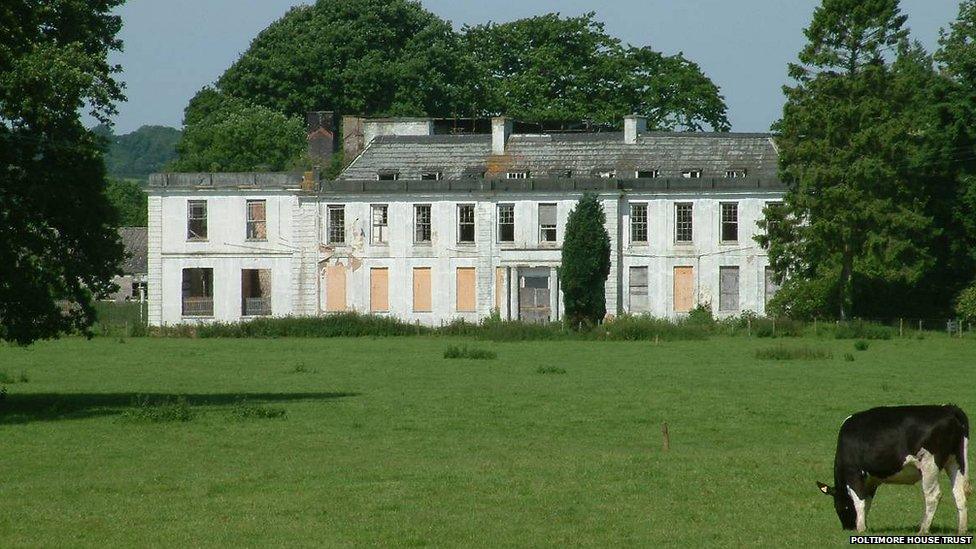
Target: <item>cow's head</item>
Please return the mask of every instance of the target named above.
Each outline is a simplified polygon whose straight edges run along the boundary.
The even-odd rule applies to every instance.
[[[836,512],[845,530],[852,530],[856,529],[857,515],[852,497],[846,489],[838,490],[821,482],[817,482],[818,487],[822,493],[833,498]]]

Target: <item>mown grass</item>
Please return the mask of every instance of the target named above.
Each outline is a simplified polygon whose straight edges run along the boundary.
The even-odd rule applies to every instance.
[[[31,383],[6,385],[8,396],[0,405],[0,468],[0,545],[5,547],[206,546],[628,546],[771,546],[850,545],[828,500],[813,482],[830,479],[837,430],[847,414],[877,405],[955,402],[976,416],[976,340],[930,336],[925,339],[877,340],[852,363],[839,358],[852,351],[852,342],[829,338],[788,340],[787,344],[826,349],[835,359],[792,362],[789,367],[754,357],[770,340],[713,336],[709,339],[653,343],[574,341],[499,343],[437,337],[386,339],[127,339],[64,340],[24,349],[0,347],[0,370],[28,373]],[[908,533],[917,527],[923,504],[918,487],[881,487],[868,522],[871,533]],[[445,368],[441,357],[446,345],[475,346],[498,353],[490,368]],[[182,396],[193,414],[191,421],[129,421],[142,405],[178,402]],[[934,523],[937,533],[955,530],[955,506],[944,496]],[[662,452],[661,423],[669,424],[671,451]],[[236,409],[283,410],[278,417]],[[539,375],[540,369],[567,370],[569,375]]]

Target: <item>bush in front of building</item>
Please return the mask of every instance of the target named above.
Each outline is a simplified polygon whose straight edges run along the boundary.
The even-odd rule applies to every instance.
[[[971,323],[976,321],[976,282],[963,290],[957,298],[955,306],[955,311],[960,320]]]
[[[375,336],[382,337],[416,335],[423,335],[431,333],[430,328],[401,321],[395,318],[375,315],[364,315],[350,312],[320,317],[303,317],[263,318],[240,323],[217,323],[201,325],[196,328],[196,336],[202,338],[266,338],[285,337],[308,338],[352,337]]]
[[[610,272],[610,238],[605,228],[606,216],[597,196],[586,192],[569,215],[565,230],[560,273],[564,298],[565,317],[570,326],[581,328],[598,324],[606,317],[605,285]]]
[[[702,340],[707,338],[713,330],[715,323],[707,324],[686,319],[674,321],[643,315],[633,316],[625,315],[614,319],[592,329],[590,337],[597,340],[614,341],[669,341]]]

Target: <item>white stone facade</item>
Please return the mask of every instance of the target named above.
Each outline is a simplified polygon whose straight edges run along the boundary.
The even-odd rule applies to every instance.
[[[328,314],[338,300],[334,287],[330,305],[328,273],[341,266],[346,279],[341,298],[346,310],[395,316],[406,321],[437,325],[459,319],[477,321],[497,311],[505,319],[561,320],[562,302],[557,271],[566,221],[581,191],[420,191],[358,192],[302,189],[298,178],[276,188],[246,184],[244,173],[240,185],[196,186],[155,184],[150,186],[149,219],[149,319],[152,326],[216,321],[235,322],[255,316],[312,316]],[[645,313],[660,317],[683,316],[688,307],[675,292],[677,276],[691,281],[691,301],[710,304],[716,315],[725,316],[750,311],[763,315],[769,292],[766,254],[753,239],[765,204],[782,200],[782,189],[756,187],[752,188],[668,189],[606,189],[598,191],[612,244],[612,269],[606,288],[608,314]],[[188,238],[190,200],[206,202],[206,238]],[[265,202],[264,239],[248,239],[248,200]],[[676,204],[691,204],[691,242],[676,242]],[[542,242],[540,204],[556,206],[556,242]],[[500,241],[499,204],[514,205],[514,238],[509,243]],[[459,206],[474,206],[474,243],[460,242]],[[646,242],[631,242],[633,204],[646,205]],[[737,229],[735,240],[722,241],[722,204],[735,204]],[[330,207],[341,207],[344,214],[343,242],[330,242],[329,227]],[[430,242],[417,242],[417,205],[430,205]],[[374,234],[372,206],[387,206],[384,243]],[[247,276],[266,293],[248,316]],[[187,283],[185,269],[212,269],[212,279],[193,271],[200,281]],[[633,288],[631,277],[646,276],[646,290]],[[379,286],[385,276],[386,300],[378,299]],[[200,302],[187,308],[184,297],[190,293]],[[721,296],[720,276],[727,276],[725,299]],[[470,273],[473,268],[474,287],[466,286]],[[414,294],[429,291],[429,299]],[[422,276],[414,269],[429,269]]]

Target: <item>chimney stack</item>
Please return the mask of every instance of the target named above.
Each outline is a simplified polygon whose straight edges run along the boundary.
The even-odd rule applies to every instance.
[[[308,155],[316,167],[323,168],[330,164],[333,156],[337,149],[336,124],[334,113],[330,111],[314,111],[307,113],[307,135]]]
[[[507,141],[512,132],[513,124],[511,120],[503,116],[492,118],[492,155],[504,155],[506,152]]]
[[[647,131],[647,117],[636,115],[627,115],[624,120],[624,136],[626,144],[636,144],[639,134]]]

